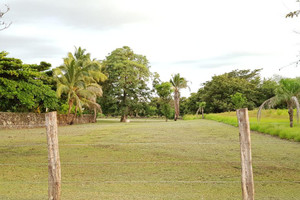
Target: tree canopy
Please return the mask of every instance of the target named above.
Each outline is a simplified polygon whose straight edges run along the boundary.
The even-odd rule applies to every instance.
[[[150,75],[149,67],[149,62],[145,56],[134,53],[128,46],[121,47],[123,48],[118,48],[110,53],[102,63],[104,67],[104,71],[108,76],[108,80],[103,83],[103,89],[104,93],[103,97],[100,101],[105,113],[112,113],[117,115],[119,114],[122,116],[120,121],[126,121],[128,114],[135,109],[135,105],[141,102],[147,102],[150,92],[150,90],[147,85]]]
[[[48,108],[51,109],[55,109],[58,101],[56,96],[55,91],[51,90],[51,85],[47,84],[49,78],[45,72],[45,71],[50,69],[51,64],[42,61],[39,65],[33,64],[24,64],[20,59],[12,58],[7,57],[8,53],[4,52],[0,52],[0,111],[23,112],[39,112],[44,111]]]
[[[96,113],[96,109],[101,110],[100,105],[96,103],[96,99],[98,96],[102,96],[102,87],[96,82],[106,80],[106,76],[101,72],[101,65],[99,61],[95,60],[91,60],[89,53],[86,53],[86,50],[80,47],[77,49],[76,47],[74,54],[69,52],[67,57],[64,60],[64,64],[54,70],[54,76],[57,83],[57,94],[59,98],[63,94],[67,94],[67,102],[69,107],[68,112],[69,115],[74,104],[75,108],[75,115],[78,108],[82,113],[82,107],[85,106],[89,108],[93,108]]]
[[[208,81],[203,84],[203,88],[201,92],[202,100],[207,102],[206,110],[210,112],[223,112],[227,111],[234,110],[234,105],[231,96],[238,92],[242,94],[247,100],[244,105],[250,109],[257,107],[263,100],[274,96],[274,92],[277,84],[273,81],[274,84],[267,87],[264,83],[269,83],[270,81],[265,80],[261,80],[259,72],[262,70],[257,69],[252,71],[250,70],[236,70],[220,75],[216,75],[212,77],[212,80]]]

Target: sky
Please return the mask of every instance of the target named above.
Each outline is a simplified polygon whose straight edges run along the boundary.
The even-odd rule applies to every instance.
[[[221,74],[237,69],[262,69],[261,76],[267,78],[277,75],[291,78],[300,76],[300,67],[292,63],[300,59],[300,18],[284,18],[287,13],[300,9],[300,5],[294,0],[216,0],[212,1],[192,0],[87,0],[54,0],[50,1],[36,0],[0,0],[0,10],[4,9],[6,3],[11,9],[1,20],[12,23],[10,27],[0,32],[0,51],[8,51],[10,57],[20,58],[24,63],[32,64],[44,61],[51,63],[53,67],[59,66],[68,52],[74,52],[75,46],[84,48],[91,53],[91,57],[103,60],[111,51],[124,46],[129,46],[135,53],[145,55],[151,64],[150,72],[159,72],[162,81],[169,81],[171,75],[179,73],[189,81],[190,90],[183,90],[182,95],[187,97],[190,92],[196,92],[204,82],[211,80],[212,76]]]

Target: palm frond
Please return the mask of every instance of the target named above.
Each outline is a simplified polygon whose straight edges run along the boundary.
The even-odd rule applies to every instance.
[[[298,97],[293,96],[291,99],[296,108],[297,112],[297,123],[299,123],[299,113],[300,107],[299,102],[297,98]]]
[[[273,97],[263,102],[261,106],[258,108],[257,117],[257,121],[259,122],[261,118],[261,112],[265,105],[267,105],[269,108],[274,106],[276,102],[276,97]]]

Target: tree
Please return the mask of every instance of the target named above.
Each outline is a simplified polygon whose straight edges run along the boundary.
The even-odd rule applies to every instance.
[[[262,103],[258,110],[257,116],[258,122],[260,119],[261,115],[261,111],[264,107],[266,105],[270,106],[268,107],[273,107],[277,104],[284,102],[286,103],[288,110],[290,125],[290,127],[293,127],[293,107],[296,107],[297,111],[297,120],[299,123],[299,103],[297,98],[300,94],[300,78],[294,78],[296,79],[288,78],[284,78],[286,79],[281,79],[279,82],[279,87],[277,88],[275,96],[269,99]]]
[[[181,77],[179,73],[171,76],[173,77],[170,80],[171,85],[172,83],[174,94],[174,99],[175,113],[174,120],[176,121],[178,119],[180,110],[180,103],[179,105],[180,97],[180,89],[187,88],[188,88],[187,81],[185,78]]]
[[[67,94],[67,101],[69,106],[68,111],[68,115],[70,115],[73,104],[75,107],[75,113],[74,117],[76,117],[77,112],[78,108],[81,113],[82,111],[82,107],[85,106],[91,109],[94,109],[94,119],[96,116],[96,111],[101,109],[100,105],[96,103],[96,98],[103,95],[101,86],[96,82],[103,81],[107,78],[101,71],[101,66],[99,61],[90,59],[90,54],[85,53],[86,49],[75,48],[74,56],[72,53],[68,53],[68,56],[64,60],[64,64],[54,70],[54,75],[57,82],[57,94],[59,98],[63,93]],[[69,122],[72,123],[74,118]]]
[[[0,52],[0,111],[21,112],[45,112],[47,108],[51,110],[56,108],[58,99],[57,98],[54,91],[51,89],[51,85],[46,81],[48,77],[45,71],[50,70],[51,64],[42,61],[39,65],[33,64],[34,65],[25,64],[19,59],[7,57],[8,53],[4,52]]]
[[[11,24],[11,23],[12,22],[8,23],[4,21],[2,21],[0,20],[0,31],[5,29],[9,27]],[[7,13],[10,9],[8,5],[5,5],[6,9],[7,10],[3,11],[0,10],[0,19]]]
[[[196,113],[197,116],[200,110],[201,110],[202,118],[203,120],[204,118],[204,109],[206,106],[206,102],[197,102],[198,108],[198,109]]]
[[[171,109],[170,104],[171,96],[172,92],[173,92],[171,83],[169,82],[163,82],[160,84],[156,84],[155,87],[156,90],[158,95],[159,95],[161,102],[160,109],[163,114],[165,117],[166,122],[167,122],[169,117],[171,113]]]
[[[234,95],[230,95],[233,106],[234,104],[234,109],[236,109],[236,110],[241,108],[246,104],[247,100],[242,93],[238,92],[237,91]]]
[[[201,89],[198,89],[197,93],[191,93],[189,97],[183,102],[181,100],[185,98],[181,98],[180,107],[180,113],[187,114],[192,114],[196,113],[199,108],[199,107],[198,103],[203,101],[202,92],[203,94],[203,88],[199,88]]]
[[[252,71],[248,70],[235,70],[228,73],[225,73],[221,75],[217,75],[213,76],[211,80],[203,84],[202,101],[207,102],[207,112],[224,112],[234,110],[234,107],[232,103],[231,96],[238,92],[244,94],[247,99],[246,106],[250,109],[257,107],[261,101],[258,97],[262,97],[259,89],[262,83],[259,75],[260,69],[257,69]]]
[[[150,75],[149,67],[149,63],[146,57],[142,55],[135,54],[128,46],[124,46],[123,48],[118,48],[110,53],[103,62],[104,68],[104,72],[109,75],[108,79],[103,85],[104,95],[101,101],[104,106],[105,112],[108,113],[121,114],[121,122],[126,122],[128,114],[134,109],[134,105],[140,102],[147,102],[149,98],[150,90],[147,85]]]

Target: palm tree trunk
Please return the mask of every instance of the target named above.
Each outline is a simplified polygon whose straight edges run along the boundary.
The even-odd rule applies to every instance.
[[[95,123],[97,119],[97,108],[94,108],[94,115],[93,122]]]
[[[174,121],[178,121],[177,120],[179,116],[179,104],[180,96],[179,91],[175,91],[174,94],[174,100],[175,112]]]
[[[68,116],[70,115],[73,104],[73,101],[71,100],[69,100],[68,105],[69,103]]]
[[[290,123],[290,127],[293,127],[293,109],[292,105],[288,105],[288,110]]]
[[[204,119],[204,110],[203,106],[201,110],[202,112],[202,119]]]
[[[198,116],[200,110],[200,106],[196,112],[196,116]]]
[[[70,124],[71,126],[73,124],[77,116],[77,109],[78,107],[76,105],[75,110],[74,116],[73,116],[71,121]]]

